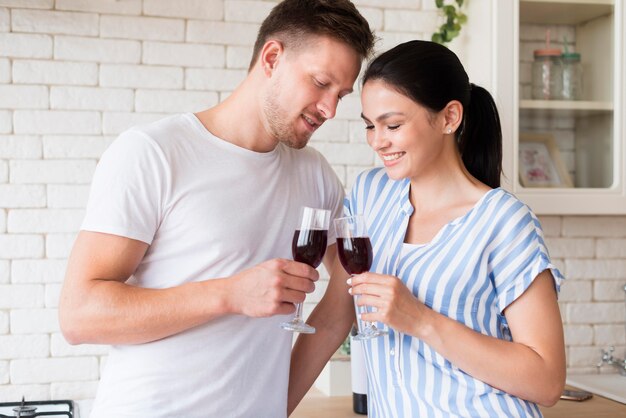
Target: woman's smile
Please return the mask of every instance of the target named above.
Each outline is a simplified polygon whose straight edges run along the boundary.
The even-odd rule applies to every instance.
[[[406,152],[397,152],[395,153],[378,153],[385,164],[385,166],[387,166],[394,165],[396,162],[406,154]]]

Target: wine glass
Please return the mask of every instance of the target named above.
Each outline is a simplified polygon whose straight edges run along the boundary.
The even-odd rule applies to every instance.
[[[330,210],[302,207],[299,227],[295,230],[292,242],[292,248],[293,260],[305,263],[314,268],[317,268],[321,262],[325,253],[327,245],[327,236],[330,220]],[[281,323],[281,327],[286,330],[310,334],[315,333],[315,328],[305,323],[302,318],[302,303],[297,303],[295,316],[291,321],[287,322]]]
[[[365,218],[361,215],[346,217],[334,219],[334,223],[337,235],[337,245],[338,255],[342,265],[347,272],[352,275],[359,274],[369,271],[372,263],[373,256],[371,243],[367,232]],[[380,330],[371,322],[361,320],[361,314],[368,312],[367,306],[357,306],[357,295],[355,295],[354,300],[356,312],[357,326],[358,332],[353,338],[356,340],[361,340],[368,339],[387,334],[387,330]]]

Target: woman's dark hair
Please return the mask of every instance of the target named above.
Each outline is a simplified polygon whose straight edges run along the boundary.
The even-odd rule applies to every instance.
[[[343,42],[357,52],[362,59],[368,58],[375,42],[375,37],[367,21],[359,12],[352,2],[348,0],[284,0],[274,7],[260,27],[254,47],[249,69],[253,67],[264,44],[273,37],[280,40],[288,47],[298,47],[312,35],[324,35]]]
[[[363,77],[363,84],[371,80],[380,80],[434,113],[441,111],[451,100],[458,100],[463,106],[463,120],[456,134],[457,143],[464,165],[473,176],[490,187],[495,188],[500,186],[500,177],[502,170],[502,135],[499,115],[494,101],[488,90],[470,83],[467,74],[457,56],[446,47],[433,42],[416,40],[401,44],[382,54],[370,63]]]

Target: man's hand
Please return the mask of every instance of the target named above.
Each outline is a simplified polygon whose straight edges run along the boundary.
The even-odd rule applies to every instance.
[[[272,259],[237,274],[228,279],[232,284],[231,292],[228,296],[228,303],[232,312],[252,317],[265,317],[275,315],[289,314],[295,311],[294,304],[303,302],[307,293],[313,292],[315,288],[314,282],[318,280],[319,274],[315,269],[303,263],[282,259]]]

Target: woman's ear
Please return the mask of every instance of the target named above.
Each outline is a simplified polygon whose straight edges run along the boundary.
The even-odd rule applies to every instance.
[[[260,56],[259,58],[261,67],[264,73],[267,77],[271,77],[272,73],[284,51],[284,47],[282,43],[277,40],[273,39],[266,42],[261,50]]]
[[[463,107],[461,103],[456,100],[451,100],[446,106],[443,110],[442,113],[444,117],[444,134],[451,134],[456,132],[461,123],[463,119]]]

